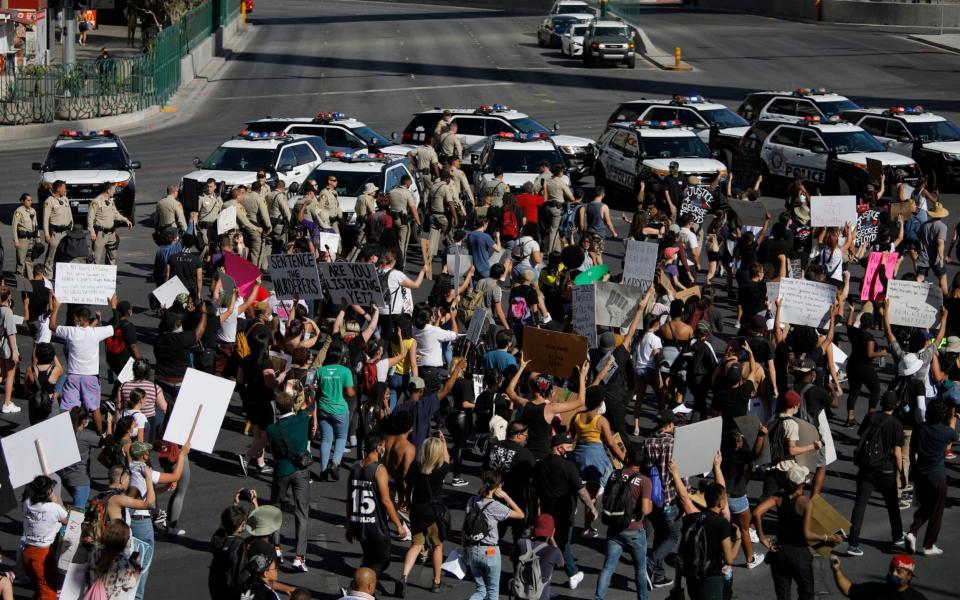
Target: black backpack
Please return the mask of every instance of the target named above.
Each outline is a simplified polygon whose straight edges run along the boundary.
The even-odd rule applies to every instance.
[[[486,509],[491,505],[492,501],[481,507],[478,499],[471,504],[465,516],[462,531],[464,545],[478,545],[482,540],[490,535],[490,527],[485,515]]]
[[[55,262],[71,263],[72,262],[87,263],[91,257],[90,242],[88,235],[83,229],[75,229],[71,231],[62,239],[55,252]]]
[[[916,425],[917,399],[910,393],[911,383],[911,377],[907,377],[897,376],[891,384],[891,388],[897,397],[898,403],[894,413],[906,428],[912,428]]]
[[[853,456],[854,464],[861,468],[873,470],[881,470],[883,467],[889,454],[883,446],[881,435],[881,424],[886,418],[876,418],[873,422],[861,436],[859,440]]]
[[[784,416],[777,416],[774,425],[770,428],[769,441],[771,459],[770,464],[775,465],[785,460],[789,457],[789,442],[787,438],[784,423],[788,419],[794,419],[794,417]]]
[[[601,521],[609,527],[618,531],[622,531],[633,521],[636,511],[636,507],[631,492],[631,488],[636,475],[626,476],[621,469],[610,476],[604,491],[601,512]]]
[[[383,297],[384,303],[388,312],[393,312],[393,295],[390,290],[389,285],[389,276],[393,269],[390,269],[378,274],[379,283]]]
[[[238,594],[244,589],[246,582],[243,578],[243,573],[246,562],[247,545],[243,539],[237,536],[229,536],[224,538],[219,545],[212,544],[212,558],[209,569],[208,582],[211,590],[230,590]]]
[[[683,530],[680,546],[680,555],[686,576],[695,578],[699,580],[703,579],[715,571],[718,558],[711,550],[706,529],[704,522],[707,516],[703,513],[699,513],[695,519],[691,520]]]

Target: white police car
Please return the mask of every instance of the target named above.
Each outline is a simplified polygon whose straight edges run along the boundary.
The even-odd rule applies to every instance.
[[[960,182],[960,128],[942,116],[927,112],[920,106],[908,107],[899,106],[888,109],[865,109],[844,113],[844,118],[858,125],[875,137],[891,151],[914,158],[924,173],[935,174],[937,183],[941,185]]]
[[[695,175],[706,181],[714,180],[718,175],[725,176],[728,170],[723,163],[712,157],[711,151],[692,129],[683,127],[678,120],[668,121],[640,121],[633,123],[612,123],[598,139],[598,156],[594,172],[597,185],[603,185],[608,182],[633,193],[638,192],[640,182],[669,175],[671,162],[679,164],[679,171],[683,176]]]
[[[313,117],[297,117],[291,118],[267,117],[246,123],[246,130],[258,133],[284,132],[290,134],[314,135],[323,139],[330,150],[348,153],[354,156],[366,154],[381,154],[392,156],[404,157],[414,146],[394,143],[391,139],[375,131],[362,122],[341,112],[322,112]]]
[[[807,117],[817,117],[824,119],[861,107],[847,97],[830,92],[823,88],[798,88],[792,92],[784,91],[770,91],[756,92],[749,95],[737,110],[738,115],[751,122],[761,120],[774,119],[801,123]]]
[[[760,170],[766,181],[791,181],[798,174],[806,181],[826,192],[861,195],[869,182],[867,167],[868,159],[880,161],[888,180],[892,181],[895,170],[906,171],[908,181],[915,181],[920,172],[914,159],[885,150],[884,146],[859,126],[844,122],[836,116],[825,122],[816,117],[809,117],[802,123],[765,122],[769,131],[756,147],[759,157]],[[751,131],[761,129],[757,123]]]
[[[32,168],[41,174],[37,192],[38,214],[42,214],[42,204],[51,193],[52,184],[60,179],[67,185],[67,194],[74,217],[83,216],[80,222],[85,221],[91,200],[101,194],[104,183],[111,182],[117,183],[116,202],[118,210],[133,222],[135,218],[135,199],[136,193],[135,170],[140,168],[140,162],[131,160],[128,152],[120,137],[106,130],[87,132],[66,129],[56,139],[48,151],[44,161],[32,163]]]
[[[503,180],[510,188],[512,192],[520,192],[524,183],[534,181],[539,174],[539,165],[544,162],[552,166],[558,164],[565,165],[564,158],[556,143],[544,134],[528,134],[500,133],[487,139],[477,156],[473,173],[473,183],[477,188],[482,181],[492,179],[497,168],[503,169]],[[564,178],[569,184],[569,176]]]
[[[437,108],[417,113],[403,131],[402,142],[409,144],[420,144],[427,136],[432,135],[445,110],[452,112],[452,120],[458,124],[458,136],[463,147],[463,165],[470,167],[489,137],[502,133],[545,135],[554,141],[564,157],[564,162],[572,179],[576,181],[590,173],[595,158],[595,147],[592,139],[557,134],[559,126],[556,122],[550,130],[532,117],[501,104],[479,106],[475,109],[449,109]]]
[[[560,38],[561,52],[564,56],[575,57],[582,56],[584,37],[589,25],[587,22],[573,24]]]
[[[386,194],[400,183],[404,175],[410,176],[412,182],[409,187],[419,203],[420,193],[416,179],[410,171],[405,159],[392,158],[384,155],[348,155],[341,153],[334,153],[332,159],[324,162],[315,168],[305,180],[315,180],[319,189],[325,188],[329,175],[337,178],[337,190],[340,207],[347,221],[353,221],[357,198],[361,193],[366,183],[373,182],[379,189],[378,194]],[[292,208],[300,196],[291,194],[289,200]]]
[[[253,132],[244,129],[236,136],[220,145],[204,162],[195,157],[194,164],[198,168],[181,179],[182,199],[186,210],[195,210],[197,195],[207,180],[211,178],[222,184],[220,192],[226,201],[231,189],[238,185],[249,185],[256,181],[257,172],[262,171],[267,175],[268,184],[274,185],[278,180],[284,181],[288,187],[294,183],[302,184],[314,168],[328,158],[330,153],[323,139],[316,136],[281,133]]]

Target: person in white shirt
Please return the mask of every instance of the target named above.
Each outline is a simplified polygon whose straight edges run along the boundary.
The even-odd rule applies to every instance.
[[[57,573],[56,562],[48,560],[51,546],[55,541],[62,526],[68,523],[68,514],[54,491],[55,483],[51,478],[41,475],[36,477],[25,489],[23,496],[23,543],[22,560],[24,569],[29,575],[35,586],[35,598],[57,598],[57,591],[53,588]]]
[[[639,421],[647,385],[653,386],[655,394],[659,397],[661,386],[660,371],[658,367],[658,359],[663,347],[662,342],[655,332],[659,327],[659,317],[653,314],[648,314],[644,320],[644,334],[639,342],[636,350],[634,368],[636,375],[636,400],[634,404],[634,435],[639,435]]]
[[[414,313],[414,338],[416,342],[418,371],[426,386],[426,394],[433,393],[440,385],[440,372],[444,365],[442,343],[454,341],[458,335],[456,315],[456,306],[452,307],[449,316],[452,329],[446,330],[439,327],[439,315],[434,314],[433,310],[425,306],[420,306]]]
[[[424,265],[416,279],[412,280],[405,275],[402,270],[396,268],[397,257],[395,250],[385,250],[380,257],[378,272],[380,279],[384,303],[380,311],[380,324],[382,332],[391,332],[393,324],[392,316],[402,314],[413,315],[413,299],[412,290],[418,289],[422,284],[425,276],[430,270],[430,264]],[[380,336],[389,339],[387,334]]]
[[[700,244],[697,234],[692,231],[694,224],[690,214],[684,214],[679,217],[678,222],[680,229],[678,237],[684,247],[687,257],[687,266],[691,267],[695,266],[697,270],[693,273],[698,273],[701,269]]]
[[[114,334],[114,328],[110,326],[99,326],[100,320],[99,312],[95,315],[85,306],[78,309],[74,314],[75,326],[58,326],[57,319],[61,304],[54,294],[50,294],[51,312],[48,327],[53,334],[64,340],[67,354],[66,377],[59,408],[66,413],[75,406],[83,405],[93,416],[95,428],[99,434],[103,432],[100,404],[101,393],[99,377],[100,359],[100,344]],[[111,305],[116,305],[116,294],[110,300]]]

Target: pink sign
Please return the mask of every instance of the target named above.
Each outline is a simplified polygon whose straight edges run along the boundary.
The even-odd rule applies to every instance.
[[[879,276],[879,266],[883,253],[879,252],[871,252],[869,255],[862,287],[861,292],[861,301],[867,301],[868,300],[873,301],[884,297],[884,288]],[[898,253],[888,253],[887,258],[885,273],[887,279],[893,279],[898,257]]]
[[[248,295],[255,284],[256,280],[261,276],[261,272],[256,266],[239,256],[235,254],[227,252],[224,256],[225,257],[224,268],[227,274],[234,279],[237,285],[239,296],[245,299]]]

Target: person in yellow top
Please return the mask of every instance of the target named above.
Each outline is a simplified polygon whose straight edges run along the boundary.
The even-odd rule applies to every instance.
[[[390,408],[392,412],[403,394],[404,398],[408,392],[408,386],[410,379],[419,376],[416,358],[417,348],[417,343],[413,336],[411,318],[405,316],[397,318],[394,322],[397,329],[391,347],[391,353],[394,357],[399,354],[403,354],[403,359],[394,366],[393,373],[388,376],[388,383],[390,391]]]
[[[128,228],[133,228],[133,223],[121,214],[117,208],[114,199],[117,187],[115,182],[106,182],[102,193],[91,201],[87,218],[87,227],[90,238],[94,243],[94,259],[96,264],[116,265],[116,252],[119,246],[119,238],[115,230],[118,223],[123,223]]]
[[[576,446],[572,454],[573,460],[580,472],[581,479],[587,482],[587,488],[594,500],[601,491],[614,470],[609,453],[622,462],[625,458],[625,448],[615,442],[608,420],[599,414],[604,398],[603,389],[598,385],[613,361],[608,361],[595,380],[593,385],[586,389],[585,410],[573,416],[570,423],[570,431],[576,442]],[[584,523],[585,536],[594,537],[598,534],[592,527],[592,519]]]
[[[30,252],[39,234],[36,210],[32,206],[32,197],[27,192],[20,196],[20,205],[14,212],[12,220],[12,235],[16,251],[16,267],[15,274],[28,278],[32,278],[32,269],[28,260]]]
[[[43,231],[47,249],[45,264],[47,273],[52,273],[57,248],[62,240],[73,227],[73,217],[69,201],[66,194],[66,183],[60,179],[52,184],[51,194],[44,203]]]

